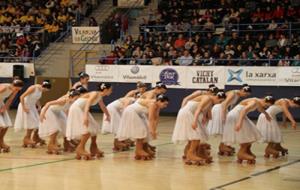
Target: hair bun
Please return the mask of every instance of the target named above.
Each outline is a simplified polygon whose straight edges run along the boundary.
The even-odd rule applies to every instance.
[[[168,101],[169,101],[169,99],[166,95],[162,94],[158,94],[156,97],[157,102],[158,101],[163,101],[161,102]]]

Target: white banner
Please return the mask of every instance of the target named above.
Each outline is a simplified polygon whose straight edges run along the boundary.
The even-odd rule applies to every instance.
[[[86,65],[86,73],[90,75],[90,81],[97,82],[117,82],[118,80],[118,72],[119,66],[117,65]]]
[[[280,86],[300,86],[300,67],[278,67],[278,80],[277,85]]]
[[[88,43],[92,44],[95,43],[100,43],[100,28],[98,27],[72,27],[72,42],[75,43]]]
[[[147,82],[152,81],[152,71],[153,67],[151,66],[130,65],[121,65],[119,66],[118,67],[118,73],[119,71],[118,77],[118,81],[121,82],[125,82],[134,83],[138,81],[140,81],[144,83],[149,83]]]
[[[209,84],[214,84],[218,87],[222,89],[224,89],[225,85],[225,78],[224,69],[223,67],[203,66],[195,66],[189,67],[190,66],[186,67],[187,71],[186,78],[186,86],[189,88],[204,89],[208,88]]]
[[[144,6],[144,0],[118,0],[118,6],[121,7],[139,7]]]
[[[280,67],[224,67],[226,71],[227,78],[226,79],[226,84],[229,85],[240,85],[246,83],[250,85],[265,86],[277,86],[278,84],[278,76],[280,71]]]
[[[146,83],[150,83],[154,85],[157,81],[161,81],[170,88],[204,89],[208,87],[209,84],[214,84],[220,88],[224,88],[227,85],[241,85],[245,83],[258,86],[300,86],[300,67],[242,67],[204,66],[155,66],[133,65],[86,65],[86,72],[91,76],[90,78],[92,82],[123,82],[134,83],[138,81]]]
[[[8,78],[13,77],[13,66],[16,65],[24,65],[24,78],[29,78],[31,76],[35,76],[34,64],[32,63],[13,63],[7,62],[9,63],[4,62],[2,63],[0,63],[0,77],[4,78]]]

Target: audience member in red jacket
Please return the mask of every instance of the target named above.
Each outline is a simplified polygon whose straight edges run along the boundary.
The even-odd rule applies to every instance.
[[[275,19],[283,19],[284,15],[284,9],[278,5],[275,10],[274,9],[273,15]]]
[[[180,49],[184,47],[186,42],[186,41],[187,40],[183,39],[183,35],[181,34],[179,34],[178,39],[175,41],[174,46],[176,49]]]

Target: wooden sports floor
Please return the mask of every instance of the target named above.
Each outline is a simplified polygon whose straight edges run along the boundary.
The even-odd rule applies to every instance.
[[[300,128],[296,131],[289,128],[283,129],[283,133],[285,142],[283,145],[289,149],[289,155],[278,159],[267,159],[263,158],[265,145],[256,143],[253,147],[253,151],[257,156],[257,161],[256,165],[240,164],[236,163],[236,157],[221,157],[217,155],[217,147],[219,142],[219,138],[211,137],[209,142],[212,146],[212,152],[214,159],[213,164],[202,166],[189,166],[184,164],[181,158],[183,150],[183,145],[175,145],[170,142],[171,135],[175,121],[175,117],[161,117],[159,127],[159,139],[151,143],[157,146],[157,159],[150,161],[134,161],[133,156],[134,150],[118,153],[113,153],[112,148],[112,135],[99,135],[98,143],[105,152],[105,157],[99,160],[86,161],[82,160],[75,160],[74,154],[70,153],[59,155],[50,155],[46,154],[46,147],[39,147],[35,149],[29,148],[25,149],[21,147],[24,132],[16,133],[10,128],[6,138],[7,142],[11,147],[11,153],[0,153],[0,190],[86,190],[182,190],[195,190],[216,189],[237,190],[241,189],[264,190],[296,190],[300,189]],[[100,122],[101,114],[95,114],[97,118]],[[14,116],[16,112],[12,111],[9,115]]]

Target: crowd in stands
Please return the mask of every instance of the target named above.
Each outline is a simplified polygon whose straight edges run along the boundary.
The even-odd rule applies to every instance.
[[[151,10],[147,19],[141,25],[141,34],[137,40],[133,40],[129,35],[122,46],[117,46],[105,60],[101,58],[100,62],[107,64],[155,64],[178,65],[234,65],[257,66],[267,65],[274,66],[300,66],[300,28],[299,30],[300,7],[291,0],[259,0],[255,1],[237,0],[222,0],[218,1],[204,0],[195,0],[191,1],[177,0],[162,0],[157,11]],[[156,26],[157,24],[164,27],[142,27],[145,26]]]
[[[33,57],[38,56],[43,48],[47,46],[49,42],[52,42],[58,38],[68,27],[76,22],[80,16],[88,16],[92,8],[88,1],[84,0],[15,0],[13,1],[0,1],[0,61],[29,61],[28,57]]]

